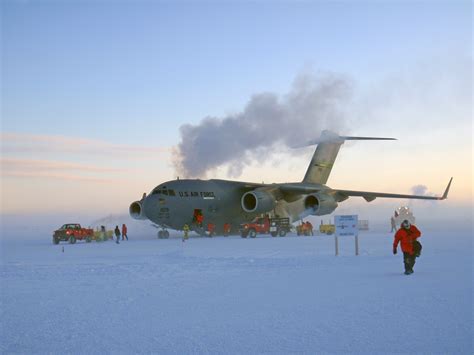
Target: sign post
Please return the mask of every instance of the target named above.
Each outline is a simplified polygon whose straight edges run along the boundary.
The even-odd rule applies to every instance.
[[[355,237],[355,255],[358,256],[359,254],[358,236],[358,233]]]
[[[355,255],[359,255],[358,236],[358,215],[335,215],[335,227],[336,249],[336,255],[338,255],[338,243],[337,239],[340,235],[342,237],[349,236],[355,236]]]

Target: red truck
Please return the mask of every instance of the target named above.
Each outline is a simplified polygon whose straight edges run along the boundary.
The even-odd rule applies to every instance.
[[[84,240],[89,243],[94,237],[94,233],[93,229],[82,228],[80,224],[71,223],[69,224],[65,224],[60,228],[54,232],[53,237],[53,243],[58,245],[60,241],[67,241],[73,245],[77,240]]]
[[[251,238],[255,238],[257,234],[266,234],[270,233],[274,238],[278,235],[282,237],[286,235],[290,230],[291,227],[289,222],[289,218],[282,218],[276,217],[272,218],[266,217],[256,217],[252,222],[248,223],[243,223],[240,227],[241,237],[246,239],[249,235]]]

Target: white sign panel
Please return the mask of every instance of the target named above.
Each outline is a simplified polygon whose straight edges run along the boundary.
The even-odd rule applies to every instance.
[[[358,215],[335,215],[335,236],[358,236]]]

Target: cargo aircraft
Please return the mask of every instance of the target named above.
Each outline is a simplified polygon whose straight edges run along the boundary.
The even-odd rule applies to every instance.
[[[149,220],[161,228],[158,236],[167,238],[169,234],[166,228],[181,230],[185,224],[198,233],[204,236],[207,224],[212,223],[217,233],[222,233],[225,225],[230,226],[233,234],[237,232],[241,223],[247,222],[263,214],[270,214],[289,218],[292,223],[310,215],[319,216],[330,214],[337,208],[339,203],[351,197],[363,197],[368,203],[378,198],[391,198],[437,200],[446,200],[452,180],[452,176],[441,197],[431,196],[333,189],[326,185],[328,179],[341,145],[347,140],[396,140],[392,138],[362,137],[341,136],[329,131],[323,131],[320,137],[302,146],[317,145],[316,149],[302,182],[265,184],[215,179],[206,180],[194,179],[179,179],[163,183],[154,188],[147,196],[145,192],[141,200],[133,202],[128,209],[132,219]],[[197,214],[201,216],[199,223],[195,223]]]

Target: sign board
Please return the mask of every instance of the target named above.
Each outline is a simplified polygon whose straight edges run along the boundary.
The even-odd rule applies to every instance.
[[[357,236],[359,231],[358,224],[358,215],[335,215],[335,235],[343,237],[348,236]]]

